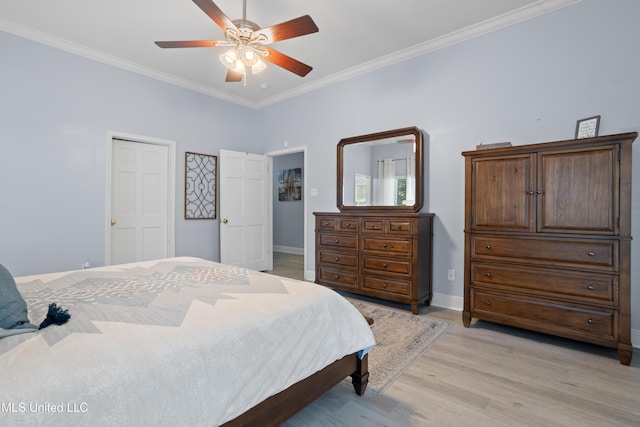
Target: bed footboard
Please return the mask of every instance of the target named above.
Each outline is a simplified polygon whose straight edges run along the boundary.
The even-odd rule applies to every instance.
[[[354,388],[358,395],[364,395],[368,382],[368,354],[361,359],[354,353],[340,359],[321,370],[262,402],[236,418],[224,424],[224,427],[254,425],[267,426],[279,426],[324,393],[348,376],[351,376]]]

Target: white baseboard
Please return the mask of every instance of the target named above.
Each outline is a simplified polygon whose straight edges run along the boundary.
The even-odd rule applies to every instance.
[[[273,251],[276,252],[280,252],[298,255],[304,255],[304,248],[290,247],[286,246],[274,245],[273,247]]]
[[[305,272],[305,276],[304,276],[306,281],[315,282],[315,270],[308,270]]]
[[[444,294],[434,293],[432,298],[431,305],[435,306],[454,310],[461,311],[463,310],[463,303],[464,301],[462,297],[455,296]]]
[[[631,341],[634,348],[640,348],[640,330],[634,329],[632,329],[631,332]]]

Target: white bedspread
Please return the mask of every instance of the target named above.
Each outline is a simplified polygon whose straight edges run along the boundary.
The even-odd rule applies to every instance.
[[[213,426],[231,420],[251,407],[344,356],[374,346],[374,338],[365,320],[351,304],[333,291],[311,283],[287,279],[193,258],[184,258],[17,278],[18,287],[28,304],[30,321],[42,321],[48,303],[53,302],[68,309],[72,317],[66,325],[49,327],[38,332],[7,337],[0,340],[0,426],[162,426]]]

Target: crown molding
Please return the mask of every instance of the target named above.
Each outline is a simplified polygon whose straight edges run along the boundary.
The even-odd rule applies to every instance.
[[[152,78],[167,83],[250,108],[259,109],[289,99],[392,65],[445,48],[501,29],[576,3],[583,0],[540,0],[532,4],[437,38],[393,53],[300,86],[257,102],[238,97],[170,74],[161,72],[66,40],[54,37],[49,34],[0,18],[0,30],[106,64]]]
[[[151,68],[142,66],[138,64],[70,41],[65,39],[54,37],[47,33],[39,31],[5,19],[0,17],[0,30],[49,46],[99,62],[161,81],[169,84],[187,89],[223,100],[245,106],[254,109],[256,104],[245,99],[227,94],[176,76],[171,74],[160,72]]]
[[[334,74],[298,87],[290,91],[286,91],[255,104],[255,108],[261,108],[346,80],[392,65],[448,47],[507,27],[582,1],[584,0],[540,0],[540,1],[513,11],[465,28],[393,53]]]

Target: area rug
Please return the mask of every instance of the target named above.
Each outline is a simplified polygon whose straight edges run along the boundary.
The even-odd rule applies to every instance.
[[[408,368],[421,356],[447,331],[449,324],[443,321],[430,318],[424,315],[414,315],[409,311],[373,304],[353,298],[346,297],[363,315],[374,318],[374,323],[371,328],[376,340],[376,346],[370,351],[368,363],[369,369],[369,381],[367,392],[373,391],[374,393],[381,394]]]

